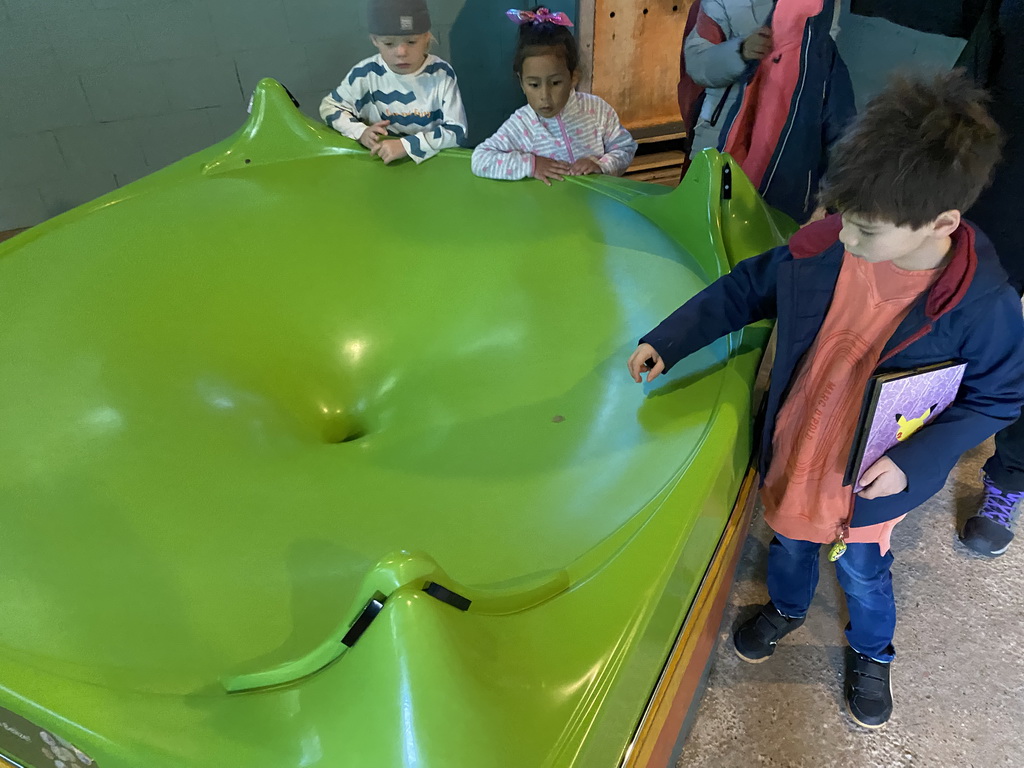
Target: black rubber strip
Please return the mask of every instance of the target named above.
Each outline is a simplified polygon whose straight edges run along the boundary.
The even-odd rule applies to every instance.
[[[382,609],[386,598],[378,592],[366,605],[361,613],[353,623],[341,642],[345,645],[349,647],[353,646],[366,630]]]
[[[452,591],[435,582],[428,582],[425,586],[423,591],[429,595],[462,611],[467,611],[471,605],[471,600]]]

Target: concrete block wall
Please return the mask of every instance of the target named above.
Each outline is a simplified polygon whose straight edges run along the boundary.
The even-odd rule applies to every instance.
[[[32,225],[147,174],[230,135],[245,121],[248,98],[258,79],[268,76],[281,80],[299,100],[303,111],[317,118],[319,101],[357,61],[373,53],[365,23],[365,0],[0,0],[0,231]],[[482,140],[524,100],[509,71],[515,28],[503,18],[509,0],[430,0],[437,54],[451,61],[459,74],[471,124],[471,139]]]

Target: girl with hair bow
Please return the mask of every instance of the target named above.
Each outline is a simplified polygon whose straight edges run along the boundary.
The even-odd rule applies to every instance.
[[[527,105],[516,111],[493,135],[473,150],[472,169],[476,175],[494,179],[513,180],[534,177],[550,186],[552,180],[561,180],[567,175],[607,174],[620,176],[632,161],[638,145],[623,127],[613,108],[597,96],[575,91],[579,78],[579,49],[571,31],[572,23],[567,14],[539,6],[529,10],[510,10],[505,14],[520,27],[512,67],[527,100]]]

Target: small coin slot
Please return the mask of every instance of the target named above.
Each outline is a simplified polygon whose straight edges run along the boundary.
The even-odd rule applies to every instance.
[[[348,647],[353,646],[366,630],[381,611],[386,600],[385,596],[378,592],[370,599],[360,614],[353,623],[341,642]]]
[[[428,582],[422,590],[432,597],[448,604],[461,611],[467,611],[471,605],[471,600],[450,590],[435,582]]]

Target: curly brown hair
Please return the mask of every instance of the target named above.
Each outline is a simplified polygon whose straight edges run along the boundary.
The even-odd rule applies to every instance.
[[[929,76],[901,74],[893,76],[885,89],[872,99],[833,149],[820,200],[828,208],[902,226],[921,228],[946,210],[967,211],[988,184],[1000,155],[1003,137],[986,106],[989,96],[969,81],[961,69]]]

